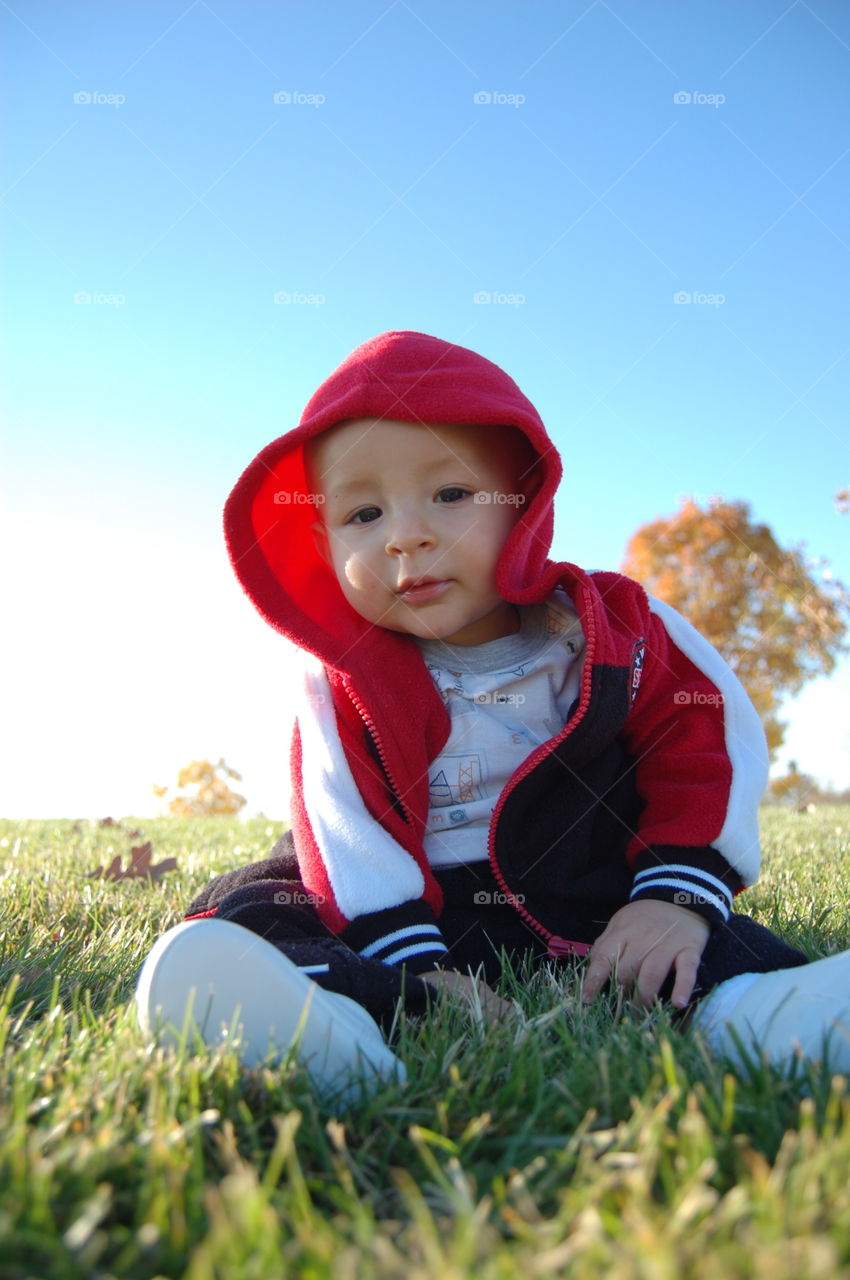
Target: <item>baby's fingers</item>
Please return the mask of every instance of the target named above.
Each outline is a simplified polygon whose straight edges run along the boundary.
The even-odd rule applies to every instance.
[[[687,949],[678,956],[675,963],[676,978],[671,996],[671,1002],[675,1008],[685,1008],[690,1000],[696,980],[701,957],[701,953],[695,950]]]
[[[667,955],[650,952],[641,966],[637,978],[634,991],[634,999],[636,1003],[647,1008],[656,998],[670,971],[671,961]]]
[[[590,953],[590,958],[581,985],[581,1005],[588,1005],[596,998],[610,978],[619,956],[608,954],[610,952],[597,950],[598,944]]]

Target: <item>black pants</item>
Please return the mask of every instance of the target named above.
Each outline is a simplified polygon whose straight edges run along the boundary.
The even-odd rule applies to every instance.
[[[314,975],[318,983],[355,999],[384,1025],[401,997],[409,1013],[423,1012],[428,1002],[423,980],[377,961],[363,959],[335,937],[321,921],[300,878],[290,833],[286,832],[268,858],[216,877],[191,901],[187,916],[216,908],[215,916],[247,927],[278,947],[299,965],[328,964],[328,973]],[[482,968],[486,980],[492,985],[500,976],[502,952],[513,960],[547,958],[546,943],[502,897],[488,864],[477,862],[474,866],[434,872],[444,894],[444,907],[438,922],[454,963],[461,970]],[[703,954],[692,999],[700,999],[718,984],[745,972],[766,972],[807,963],[807,957],[746,915],[733,914],[727,923],[713,930]],[[661,989],[661,998],[669,997],[673,981],[672,975]]]

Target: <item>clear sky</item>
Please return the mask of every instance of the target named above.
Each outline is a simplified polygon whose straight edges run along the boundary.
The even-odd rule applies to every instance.
[[[832,496],[850,481],[850,183],[850,10],[842,0],[631,0],[517,3],[490,0],[153,1],[145,4],[4,2],[6,143],[3,184],[5,364],[3,471],[3,719],[0,812],[10,817],[154,814],[153,782],[170,783],[191,758],[223,756],[243,773],[249,812],[286,815],[289,685],[287,644],[253,612],[226,560],[220,524],[224,498],[256,451],[294,425],[310,393],[354,345],[385,329],[416,328],[474,348],[505,367],[539,408],[566,462],[553,554],[591,568],[618,568],[629,536],[643,522],[675,511],[683,494],[746,499],[784,545],[802,544],[850,582],[850,516],[836,513]],[[783,758],[835,785],[850,786],[850,662],[794,700]]]

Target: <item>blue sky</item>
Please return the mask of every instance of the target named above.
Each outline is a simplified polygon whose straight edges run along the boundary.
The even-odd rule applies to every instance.
[[[477,349],[506,368],[539,408],[565,462],[554,555],[591,567],[618,567],[630,534],[643,522],[675,511],[683,494],[746,499],[784,545],[802,544],[850,582],[850,517],[837,514],[832,496],[850,481],[850,218],[850,10],[841,2],[655,3],[637,0],[452,4],[445,0],[225,4],[156,2],[144,5],[5,3],[7,145],[3,181],[5,367],[3,468],[4,599],[14,601],[4,639],[7,682],[0,811],[16,817],[155,813],[151,782],[170,782],[190,758],[223,756],[242,772],[250,810],[285,815],[289,675],[286,646],[243,598],[226,560],[219,519],[229,489],[259,448],[294,424],[313,389],[355,344],[390,327],[424,330]],[[788,706],[787,757],[828,782],[850,786],[850,662]]]

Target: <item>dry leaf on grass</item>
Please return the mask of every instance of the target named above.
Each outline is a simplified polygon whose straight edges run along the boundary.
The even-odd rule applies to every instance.
[[[112,880],[122,880],[134,878],[157,880],[166,872],[177,868],[177,858],[167,858],[156,864],[151,864],[152,844],[148,842],[130,850],[130,861],[126,869],[121,869],[121,855],[116,855],[105,869],[101,866],[88,874],[87,878],[101,877]]]

